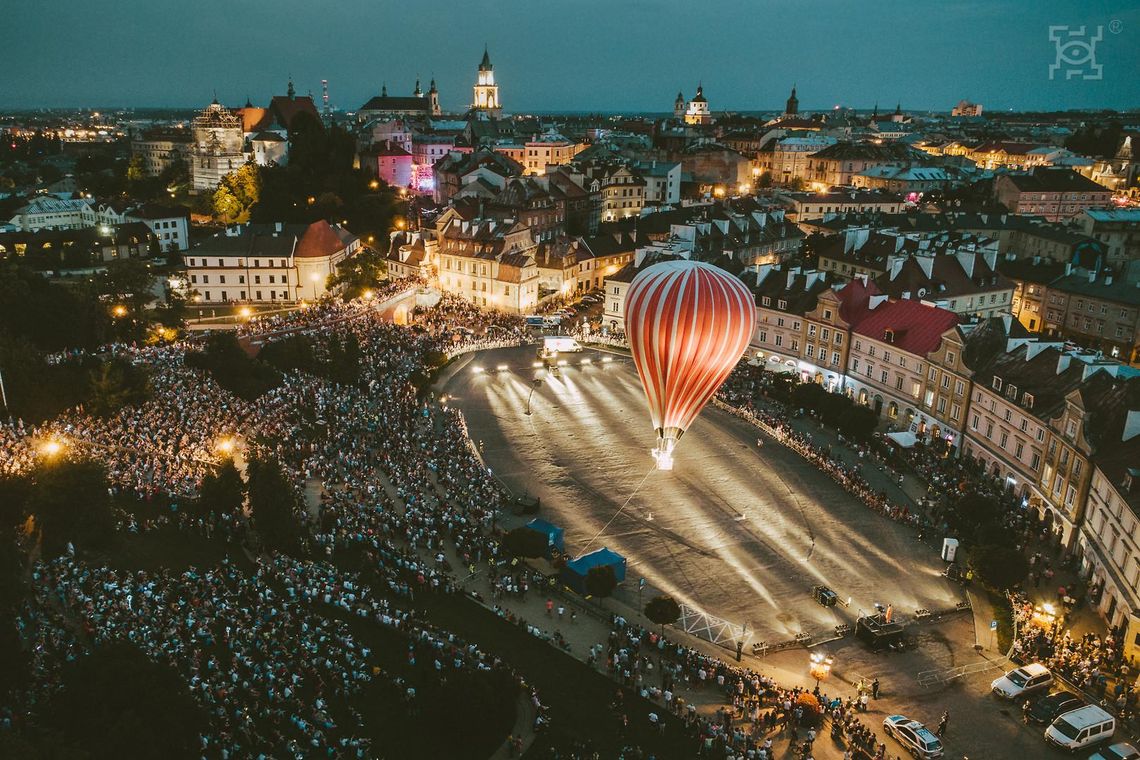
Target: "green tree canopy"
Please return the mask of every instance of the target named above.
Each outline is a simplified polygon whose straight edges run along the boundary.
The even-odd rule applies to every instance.
[[[246,222],[250,220],[250,212],[260,199],[262,184],[260,169],[256,164],[250,162],[224,177],[212,196],[214,216],[220,221],[227,224]]]
[[[33,472],[33,484],[25,509],[34,516],[41,534],[43,554],[48,558],[62,554],[69,542],[78,547],[104,547],[110,540],[114,531],[114,519],[106,469],[101,463],[91,460],[63,460],[42,461]]]
[[[545,556],[548,548],[548,537],[544,533],[525,526],[520,526],[506,533],[503,538],[503,546],[509,553],[522,557],[535,558]]]
[[[227,458],[221,465],[204,476],[200,489],[199,508],[202,513],[220,515],[237,515],[242,511],[245,495],[245,484],[237,468],[232,460]]]
[[[610,596],[616,588],[617,581],[612,565],[601,565],[588,569],[585,581],[585,587],[588,594],[593,596],[604,597]]]
[[[205,715],[192,697],[184,680],[169,666],[151,661],[134,645],[124,642],[104,644],[90,654],[65,665],[61,674],[62,690],[51,700],[44,722],[45,730],[55,734],[89,760],[118,760],[124,758],[167,760],[198,758],[201,753],[199,735],[207,729]]]
[[[664,625],[673,623],[680,617],[681,613],[680,605],[671,596],[661,595],[653,598],[646,605],[644,611],[649,619],[660,626],[663,633]]]
[[[1010,544],[983,544],[974,546],[967,551],[968,563],[980,580],[987,585],[999,590],[1009,589],[1022,582],[1028,574],[1029,568],[1028,562],[1023,553]]]
[[[280,464],[272,458],[254,458],[248,465],[248,488],[249,502],[254,524],[266,545],[272,548],[288,550],[294,547],[300,532],[297,511],[299,505],[296,494]]]

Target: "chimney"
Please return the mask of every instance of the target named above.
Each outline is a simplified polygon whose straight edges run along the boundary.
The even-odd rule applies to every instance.
[[[1124,425],[1121,441],[1127,442],[1140,435],[1140,410],[1129,410]]]

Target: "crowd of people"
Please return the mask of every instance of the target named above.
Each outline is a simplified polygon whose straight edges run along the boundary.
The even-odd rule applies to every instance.
[[[75,409],[41,426],[27,426],[15,419],[0,427],[5,471],[17,475],[33,467],[43,441],[55,441],[72,457],[94,457],[105,463],[114,489],[131,492],[154,509],[120,527],[130,531],[154,524],[203,525],[177,509],[177,500],[192,500],[204,476],[241,441],[243,457],[271,457],[281,464],[297,491],[297,517],[311,558],[300,561],[282,554],[256,555],[252,571],[231,563],[177,573],[125,572],[74,554],[41,560],[34,568],[32,601],[20,617],[21,632],[34,656],[33,688],[19,705],[5,706],[5,725],[23,726],[51,694],[60,665],[104,641],[126,639],[180,672],[211,717],[202,739],[204,757],[370,757],[359,716],[348,707],[348,698],[376,678],[388,678],[343,623],[317,609],[324,605],[404,631],[415,649],[439,650],[440,678],[449,667],[503,668],[507,666],[411,617],[409,601],[418,594],[454,591],[454,575],[428,557],[447,540],[473,565],[493,559],[499,550],[491,531],[502,494],[471,450],[458,412],[426,404],[409,381],[429,353],[484,339],[496,326],[507,341],[521,339],[521,319],[498,316],[478,319],[472,308],[450,299],[423,313],[424,329],[407,329],[376,318],[370,298],[348,303],[331,302],[242,326],[244,339],[264,335],[354,333],[365,356],[358,388],[289,372],[282,384],[250,403],[219,389],[206,372],[185,367],[182,360],[190,344],[124,350],[132,361],[146,365],[159,392],[149,401],[101,419]],[[337,561],[363,551],[369,582],[340,569]],[[302,488],[309,478],[325,484],[319,504],[307,502]],[[452,335],[443,325],[475,325],[484,329]]]
[[[412,382],[431,356],[529,340],[521,318],[483,311],[451,296],[412,310],[410,327],[379,320],[375,304],[409,286],[406,282],[351,302],[331,302],[245,324],[239,334],[254,345],[291,334],[355,336],[361,348],[361,377],[349,386],[296,372],[252,403],[219,388],[206,371],[186,367],[182,360],[190,345],[115,349],[151,369],[158,392],[152,400],[101,419],[77,409],[39,427],[12,420],[0,427],[4,472],[25,472],[35,464],[39,442],[50,439],[106,463],[113,486],[153,506],[149,513],[124,518],[124,531],[169,524],[207,532],[220,526],[176,506],[195,497],[203,477],[231,452],[218,444],[239,442],[243,458],[268,457],[279,462],[296,491],[296,518],[304,539],[301,556],[255,551],[248,567],[231,562],[180,571],[119,571],[83,553],[43,559],[33,567],[33,599],[19,619],[23,637],[33,655],[37,688],[0,712],[8,726],[35,721],[37,710],[58,686],[59,666],[104,641],[127,640],[182,674],[211,721],[201,740],[203,757],[370,757],[366,720],[351,708],[351,697],[378,680],[414,700],[414,685],[378,664],[377,654],[355,636],[342,618],[359,618],[398,632],[409,640],[409,657],[445,679],[448,669],[509,670],[509,666],[416,615],[414,601],[422,595],[459,592],[466,578],[486,571],[497,612],[508,618],[511,597],[526,595],[540,580],[506,564],[499,544],[497,515],[508,499],[472,447],[462,415]],[[884,751],[858,717],[860,701],[781,687],[759,673],[723,662],[616,617],[609,638],[588,656],[625,685],[663,708],[656,719],[681,724],[703,756],[771,759],[774,735],[810,742],[825,716],[850,754],[871,758]],[[793,427],[787,418],[728,388],[720,401],[815,464],[870,507],[897,520],[921,526],[924,517],[868,485],[858,462],[846,463]],[[715,690],[726,706],[715,715],[704,715],[678,695],[683,688]],[[546,720],[538,695],[531,693],[540,723]],[[319,483],[319,499],[311,498],[305,484]]]

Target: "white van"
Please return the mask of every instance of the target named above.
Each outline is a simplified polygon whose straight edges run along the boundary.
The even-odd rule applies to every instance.
[[[1047,728],[1044,735],[1046,740],[1062,748],[1074,751],[1110,740],[1115,730],[1115,718],[1097,705],[1088,705],[1061,715]]]

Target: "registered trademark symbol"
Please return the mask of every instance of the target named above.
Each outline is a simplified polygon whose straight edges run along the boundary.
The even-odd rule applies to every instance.
[[[1114,19],[1110,21],[1108,27],[1109,31],[1114,34],[1120,34],[1123,29],[1123,22],[1119,19]]]

